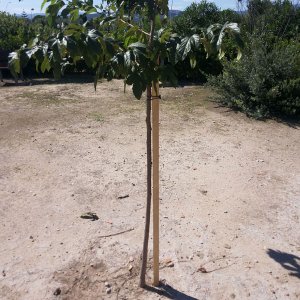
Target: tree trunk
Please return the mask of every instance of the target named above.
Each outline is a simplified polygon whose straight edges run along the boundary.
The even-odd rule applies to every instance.
[[[148,246],[150,226],[151,209],[152,191],[152,137],[151,114],[151,105],[152,107],[151,98],[152,98],[151,91],[151,87],[149,84],[147,87],[147,106],[146,111],[147,111],[146,115],[147,135],[147,198],[146,211],[145,226],[144,237],[142,257],[142,264],[140,276],[140,286],[144,288],[146,284],[145,279],[147,266],[148,256]]]
[[[146,283],[145,277],[146,277],[147,264],[148,260],[148,246],[149,240],[150,222],[151,212],[152,190],[152,132],[151,115],[152,99],[151,84],[148,84],[147,89],[147,109],[146,114],[147,136],[147,196],[146,211],[145,226],[143,247],[142,256],[142,263],[140,277],[140,287],[145,287]],[[154,7],[155,1],[149,1],[149,8],[151,16],[150,19],[150,34],[148,42],[148,50],[151,51],[153,46],[153,41],[155,26],[155,11]]]

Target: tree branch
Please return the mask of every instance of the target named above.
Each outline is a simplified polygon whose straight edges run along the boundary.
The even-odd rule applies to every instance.
[[[135,27],[135,26],[130,23],[129,23],[124,20],[120,18],[119,20],[123,23],[132,28]],[[139,28],[137,28],[137,30],[148,36],[150,36],[150,33],[147,32]]]

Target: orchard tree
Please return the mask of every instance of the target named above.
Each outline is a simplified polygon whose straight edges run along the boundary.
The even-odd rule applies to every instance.
[[[116,77],[123,77],[125,85],[131,85],[134,96],[139,100],[146,91],[147,157],[147,197],[145,227],[140,278],[140,286],[144,288],[146,275],[152,194],[153,189],[153,252],[154,286],[159,285],[159,216],[158,212],[159,202],[159,149],[158,114],[160,97],[159,90],[159,82],[177,84],[176,63],[189,57],[192,68],[196,66],[197,62],[193,53],[203,46],[208,55],[218,53],[221,59],[225,53],[222,41],[225,35],[229,35],[236,41],[238,50],[242,45],[239,35],[239,29],[236,23],[216,24],[189,36],[181,37],[167,27],[168,0],[107,0],[103,5],[94,5],[93,0],[43,0],[42,7],[46,6],[46,17],[50,25],[59,28],[59,32],[45,40],[38,36],[28,45],[11,54],[9,64],[12,72],[16,78],[23,68],[31,58],[36,61],[36,69],[43,72],[52,70],[55,78],[59,79],[67,65],[74,64],[83,59],[89,68],[93,69],[95,73],[95,89],[99,78],[104,77],[110,80]],[[97,30],[91,26],[92,22],[87,21],[86,15],[97,12],[101,20]],[[114,38],[116,30],[126,38],[120,40]]]

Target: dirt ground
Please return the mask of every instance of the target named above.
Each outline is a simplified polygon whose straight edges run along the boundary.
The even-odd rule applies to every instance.
[[[300,299],[300,132],[299,127],[273,121],[257,121],[207,102],[212,92],[205,87],[162,88],[161,120],[161,279],[164,284],[160,291],[146,291],[138,288],[138,277],[143,236],[146,192],[145,102],[134,100],[129,90],[124,96],[122,81],[102,82],[95,94],[92,83],[62,84],[45,83],[31,86],[0,86],[0,300],[79,299],[268,299]],[[100,219],[93,221],[80,217],[87,212],[95,212]],[[152,276],[150,251],[148,283]]]

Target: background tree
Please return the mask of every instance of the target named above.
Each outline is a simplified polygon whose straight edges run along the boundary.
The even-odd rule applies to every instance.
[[[224,24],[227,22],[234,22],[239,23],[241,19],[240,15],[236,12],[232,10],[222,10],[217,7],[215,3],[204,0],[197,3],[193,3],[184,10],[179,16],[175,17],[171,24],[174,31],[183,36],[191,35],[209,27],[211,25],[217,23]],[[196,66],[191,65],[189,59],[187,59],[177,64],[176,69],[179,75],[179,79],[182,80],[191,81],[201,83],[206,82],[209,75],[219,75],[222,71],[222,64],[216,55],[211,54],[208,59],[204,47],[199,47],[198,51],[194,51],[195,58],[197,62]],[[224,39],[223,44],[227,44],[227,56],[231,58],[235,58],[237,54],[236,51],[236,47],[228,40]],[[180,72],[183,68],[186,72]]]
[[[290,1],[250,0],[248,1],[243,1],[243,12],[241,25],[243,29],[243,38],[246,44],[246,50],[241,60],[237,62],[233,61],[224,61],[224,66],[223,73],[216,78],[211,78],[210,82],[216,89],[219,94],[219,100],[224,104],[245,112],[250,116],[257,118],[276,117],[300,117],[300,51],[300,7],[295,5]]]
[[[4,12],[0,12],[0,49],[9,51],[13,51],[21,46],[25,43],[30,42],[27,39],[26,21],[24,19],[20,18],[17,17]]]

